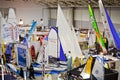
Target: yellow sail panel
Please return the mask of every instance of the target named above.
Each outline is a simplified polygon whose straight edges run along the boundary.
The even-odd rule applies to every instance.
[[[90,74],[91,74],[91,70],[93,58],[90,56],[87,61],[85,68],[85,73]]]
[[[1,45],[3,57],[4,61],[6,61],[5,50],[6,52],[5,43],[4,45],[4,40],[2,40],[2,45]]]

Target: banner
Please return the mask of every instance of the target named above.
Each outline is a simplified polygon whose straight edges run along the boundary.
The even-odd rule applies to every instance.
[[[15,46],[16,50],[15,48],[17,55],[17,62],[18,66],[25,67],[27,66],[27,46],[19,44],[16,44]]]

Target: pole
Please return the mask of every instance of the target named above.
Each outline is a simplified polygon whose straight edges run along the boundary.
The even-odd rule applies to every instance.
[[[4,68],[3,63],[3,56],[1,57],[1,61],[2,67],[1,65],[2,71],[2,80],[4,80],[4,71],[3,66]]]
[[[42,58],[42,80],[44,80],[45,72],[45,44],[42,45],[43,48],[42,55],[43,53]]]
[[[28,71],[24,70],[24,80],[26,80],[26,72]]]

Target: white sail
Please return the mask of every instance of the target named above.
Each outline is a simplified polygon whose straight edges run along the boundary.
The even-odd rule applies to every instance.
[[[17,23],[15,11],[13,8],[9,8],[9,13],[8,11],[9,15],[8,13],[8,18],[7,22],[10,23]]]
[[[8,18],[7,22],[9,25],[11,33],[11,37],[13,41],[18,41],[19,39],[18,40],[19,36],[18,33],[18,29],[16,17],[15,10],[13,8],[9,8]]]
[[[57,20],[57,25],[56,25],[58,28],[58,34],[60,38],[61,43],[64,51],[64,53],[68,54],[69,50],[70,51],[73,58],[75,58],[77,55],[79,57],[81,53],[82,55],[82,53],[78,44],[78,42],[74,41],[74,36],[68,23],[67,20],[66,20],[64,15],[62,11],[60,6],[58,5]]]
[[[103,61],[99,60],[101,59],[97,57],[94,64],[93,68],[92,73],[95,77],[97,80],[104,80],[104,68]]]
[[[8,43],[12,42],[11,34],[9,24],[8,25],[3,17],[2,16],[1,26],[2,34],[1,32],[2,41],[3,39],[5,43]]]
[[[101,0],[99,0],[99,7],[101,15],[103,25],[105,30],[105,34],[106,36],[109,40],[109,46],[111,46],[114,42],[114,40],[111,33],[108,22],[106,14],[104,8],[103,4]]]
[[[96,36],[94,32],[92,30],[88,32],[88,39],[89,37],[88,43],[90,47],[94,46],[96,40]]]
[[[58,58],[56,57],[60,57],[58,55],[58,49],[59,51],[58,47],[59,43],[58,44],[59,39],[58,41],[58,34],[57,36],[58,33],[54,30],[56,29],[51,28],[51,29],[48,36],[48,52],[49,50],[48,55]]]

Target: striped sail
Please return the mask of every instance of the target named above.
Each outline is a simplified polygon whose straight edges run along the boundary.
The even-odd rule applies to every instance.
[[[103,52],[107,52],[106,51],[105,45],[103,40],[102,35],[101,35],[97,25],[97,23],[94,16],[92,9],[90,5],[91,4],[88,4],[88,8],[90,16],[92,20],[92,25],[94,29],[96,35],[101,46],[103,50]]]
[[[51,29],[48,36],[48,45],[49,49],[48,52],[49,50],[49,55],[51,55],[60,59],[60,61],[66,61],[66,56],[65,58],[64,50],[62,46],[63,46],[60,40],[58,32],[58,28],[56,27],[51,27]]]
[[[9,8],[8,17],[7,23],[10,25],[8,25],[10,29],[10,34],[13,42],[16,41],[18,41],[19,36],[18,33],[18,29],[16,16],[14,8]]]

